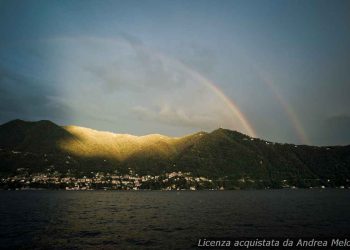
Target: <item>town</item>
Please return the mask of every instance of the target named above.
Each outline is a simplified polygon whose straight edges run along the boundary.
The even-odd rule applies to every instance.
[[[69,170],[64,174],[60,173],[53,168],[48,168],[46,172],[42,173],[28,173],[28,169],[22,168],[18,168],[15,175],[3,177],[5,176],[0,177],[0,189],[11,190],[51,189],[76,190],[218,190],[247,189],[251,188],[255,189],[286,188],[294,189],[299,187],[304,188],[319,188],[323,189],[327,187],[338,188],[342,189],[346,188],[350,188],[349,185],[333,185],[331,180],[312,180],[315,185],[305,185],[306,180],[301,184],[296,183],[292,184],[291,181],[285,180],[274,182],[263,180],[254,180],[248,176],[235,180],[229,180],[224,178],[212,179],[201,176],[194,176],[189,172],[173,172],[156,175],[140,175],[130,168],[127,173],[121,174],[117,170],[112,173],[104,172],[93,172],[79,177]],[[349,184],[349,179],[346,183]]]
[[[53,189],[76,190],[94,190],[98,189],[109,190],[183,190],[212,189],[222,189],[222,187],[216,186],[212,180],[204,177],[192,177],[190,172],[173,172],[155,176],[149,175],[141,176],[135,173],[130,168],[128,174],[118,174],[117,170],[115,173],[93,172],[90,173],[90,177],[84,176],[79,178],[74,176],[68,172],[64,176],[56,171],[52,173],[47,173],[27,174],[24,169],[17,169],[17,172],[22,173],[9,177],[4,177],[0,179],[0,188],[3,189],[17,190],[34,189]]]

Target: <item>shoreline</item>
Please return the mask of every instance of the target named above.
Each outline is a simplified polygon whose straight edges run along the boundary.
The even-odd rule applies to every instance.
[[[350,190],[350,187],[346,187],[342,188],[338,187],[327,187],[323,188],[319,187],[308,188],[296,187],[294,188],[270,188],[256,189],[252,188],[240,189],[226,189],[222,190],[218,189],[200,189],[196,190],[184,189],[177,190],[155,189],[136,189],[138,190],[131,189],[127,190],[117,189],[63,189],[41,188],[30,188],[8,189],[1,189],[0,187],[0,191],[63,191],[68,192],[77,191],[81,192],[92,191],[125,192],[155,192],[153,191],[162,192],[196,192],[211,191],[215,192],[240,191],[265,191],[270,190],[268,191],[283,190]]]

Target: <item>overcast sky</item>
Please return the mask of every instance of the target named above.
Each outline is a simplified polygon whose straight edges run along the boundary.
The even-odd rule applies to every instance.
[[[249,134],[247,123],[258,137],[272,141],[314,145],[350,144],[350,1],[266,1],[215,1],[194,0],[148,1],[30,1],[0,1],[0,124],[16,118],[28,120],[49,119],[61,125],[71,124],[120,133],[142,134],[159,133],[174,136],[180,136],[201,130],[210,131],[220,127],[236,130]]]

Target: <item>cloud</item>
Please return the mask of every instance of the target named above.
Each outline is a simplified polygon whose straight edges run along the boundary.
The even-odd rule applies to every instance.
[[[177,126],[198,129],[202,128],[215,129],[220,124],[232,129],[232,115],[224,102],[194,74],[192,70],[182,63],[164,55],[159,52],[150,50],[134,39],[110,39],[81,38],[77,39],[65,39],[65,51],[69,48],[70,53],[64,55],[65,61],[74,62],[61,66],[63,86],[65,101],[75,112],[77,116],[97,114],[93,116],[122,117],[126,119],[136,119],[151,123],[155,126]]]
[[[180,59],[184,64],[189,65],[194,68],[198,71],[202,73],[206,73],[207,74],[212,72],[215,71],[215,67],[219,64],[219,62],[214,51],[205,47],[204,47],[197,43],[192,43],[190,44],[183,44],[182,43],[181,48],[178,52],[178,56]]]
[[[9,120],[18,118],[27,119],[48,119],[59,120],[68,119],[68,110],[51,98],[55,95],[55,90],[51,86],[39,83],[37,79],[17,73],[3,67],[0,67],[0,104],[1,122],[6,122]]]
[[[29,117],[43,117],[47,119],[60,117],[65,120],[64,124],[73,123],[98,129],[108,129],[107,123],[111,127],[131,133],[144,134],[145,126],[154,131],[169,131],[183,129],[182,134],[202,129],[212,130],[220,126],[237,130],[241,130],[239,120],[235,118],[229,108],[201,77],[186,65],[157,51],[152,50],[144,46],[142,42],[135,38],[124,35],[123,37],[114,39],[87,37],[67,37],[48,39],[44,41],[38,41],[37,49],[46,48],[41,52],[42,56],[35,61],[35,72],[38,77],[34,81],[24,74],[18,76],[7,72],[2,74],[1,94],[10,96],[2,105],[1,112],[5,112],[12,108],[14,118]],[[30,46],[27,57],[23,57],[25,66],[29,63],[34,47]],[[10,104],[9,108],[5,108],[5,102]],[[135,122],[144,125],[136,127]],[[132,125],[135,131],[128,131]]]
[[[210,129],[215,127],[218,123],[212,116],[208,115],[201,115],[192,113],[188,113],[187,111],[182,109],[178,109],[165,105],[166,106],[159,107],[155,109],[146,108],[141,106],[135,107],[131,110],[137,115],[137,117],[142,120],[151,120],[160,122],[168,124],[174,126],[180,126],[184,127],[197,128]]]
[[[179,64],[172,62],[159,53],[148,49],[141,44],[136,38],[130,39],[129,37],[126,39],[118,39],[112,40],[106,39],[95,39],[88,44],[83,42],[79,46],[82,53],[78,56],[81,58],[82,68],[98,80],[102,87],[108,92],[113,91],[117,91],[121,89],[136,92],[158,89],[165,89],[169,90],[183,86],[188,80],[186,73]],[[93,51],[100,51],[98,57],[91,56],[91,51],[94,55]],[[78,46],[77,41],[72,40],[72,46]],[[103,52],[100,48],[104,48]]]

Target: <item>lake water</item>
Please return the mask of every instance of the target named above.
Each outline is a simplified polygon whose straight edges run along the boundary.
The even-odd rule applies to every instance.
[[[237,237],[241,236],[262,237],[323,237],[348,235],[350,231],[350,190],[324,189],[326,190],[260,190],[236,191],[124,191],[0,191],[0,248],[102,249],[128,249],[147,248],[156,249],[189,248],[197,243],[199,237]]]

